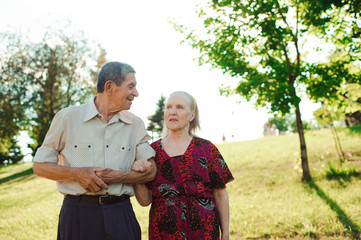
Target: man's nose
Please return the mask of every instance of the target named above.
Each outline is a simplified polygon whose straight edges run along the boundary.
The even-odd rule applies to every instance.
[[[139,95],[139,93],[137,89],[135,87],[134,90],[133,95],[136,97],[140,96]]]

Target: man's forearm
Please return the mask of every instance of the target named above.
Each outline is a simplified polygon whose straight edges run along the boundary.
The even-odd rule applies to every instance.
[[[34,173],[39,176],[52,180],[59,181],[75,181],[79,183],[81,187],[87,191],[92,192],[98,192],[103,189],[108,189],[108,187],[99,177],[95,175],[95,171],[100,168],[87,167],[79,168],[75,168],[63,166],[53,163],[48,162],[42,163],[34,162],[33,169]]]
[[[61,181],[74,180],[74,175],[71,170],[72,170],[70,167],[62,166],[55,163],[47,162],[34,162],[33,165],[33,170],[36,175],[44,178],[57,181]]]
[[[145,183],[153,180],[155,176],[156,175],[151,172],[147,173],[141,173],[130,170],[128,171],[117,171],[113,170],[109,173],[109,178],[108,176],[105,180],[101,177],[105,182],[109,184],[120,183],[132,184],[139,183]]]

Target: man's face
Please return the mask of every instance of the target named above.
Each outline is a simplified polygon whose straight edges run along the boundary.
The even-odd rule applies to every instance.
[[[113,85],[114,88],[110,97],[111,108],[116,111],[129,110],[134,99],[134,98],[139,96],[139,94],[136,88],[137,83],[136,80],[134,73],[128,73],[125,79],[120,86],[116,86],[116,84]]]

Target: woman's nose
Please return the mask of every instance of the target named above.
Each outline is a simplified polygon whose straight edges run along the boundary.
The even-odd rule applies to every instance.
[[[174,108],[170,108],[169,111],[170,114],[174,115],[176,113],[176,109]]]

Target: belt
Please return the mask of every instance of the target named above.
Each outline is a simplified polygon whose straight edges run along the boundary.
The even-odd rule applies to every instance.
[[[125,201],[125,200],[129,199],[129,195],[126,195],[124,194],[120,196],[110,195],[67,195],[66,194],[65,199],[67,198],[79,201],[95,202],[101,205],[106,204],[113,204],[119,202]]]

